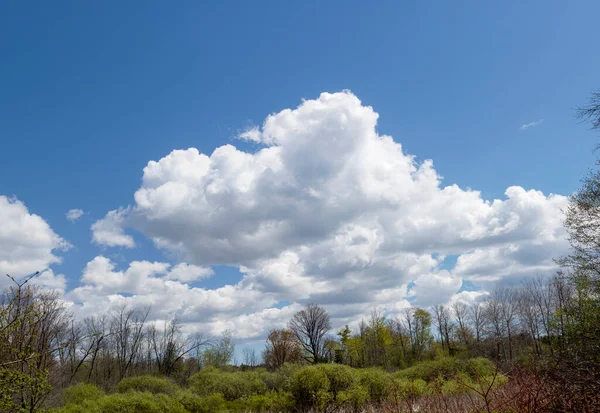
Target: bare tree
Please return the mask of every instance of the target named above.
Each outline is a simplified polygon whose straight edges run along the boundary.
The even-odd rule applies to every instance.
[[[451,331],[452,327],[450,321],[450,314],[447,308],[442,305],[434,305],[434,315],[435,323],[437,327],[440,338],[442,349],[446,348],[451,355],[453,352],[450,339]]]
[[[472,333],[469,328],[467,324],[468,308],[466,304],[460,301],[455,301],[452,305],[452,312],[458,326],[456,334],[459,341],[466,345],[472,340]]]
[[[498,287],[494,290],[493,295],[500,304],[501,314],[508,340],[508,348],[509,360],[513,361],[513,338],[515,327],[516,317],[518,305],[518,297],[514,288],[504,288]]]
[[[489,327],[496,342],[496,358],[500,358],[501,356],[505,356],[504,351],[503,339],[504,335],[504,325],[502,313],[502,302],[496,297],[492,296],[486,303],[485,310],[486,327]],[[502,348],[502,354],[500,353]]]
[[[249,367],[256,367],[259,363],[257,355],[255,349],[247,347],[245,347],[242,352],[243,360],[243,364]]]
[[[87,380],[90,381],[97,365],[98,356],[106,344],[106,340],[109,335],[107,327],[107,322],[106,315],[99,316],[94,316],[84,319],[85,336],[89,343],[88,347],[90,350],[90,360],[88,370]]]
[[[600,129],[600,89],[593,92],[590,97],[587,106],[579,107],[577,111],[577,117],[581,120],[585,122],[590,122],[593,129]]]
[[[119,379],[126,377],[132,365],[137,358],[144,337],[145,329],[145,322],[150,310],[149,308],[142,311],[137,311],[126,306],[122,306],[116,309],[112,317],[110,328],[112,345],[113,343],[118,366],[119,374]]]
[[[204,339],[202,335],[184,336],[181,331],[182,326],[176,317],[170,320],[165,320],[163,328],[159,329],[154,325],[148,326],[148,337],[149,341],[159,373],[169,376],[174,373],[176,365],[182,362],[184,357],[195,351],[202,346],[208,344],[208,339]]]
[[[322,307],[316,304],[308,304],[305,308],[297,312],[289,322],[288,327],[295,335],[300,344],[307,354],[305,358],[315,364],[321,361],[324,357],[325,351],[324,344],[324,337],[331,328],[330,318],[326,310]]]
[[[520,320],[525,332],[529,335],[533,342],[535,355],[539,357],[541,354],[541,333],[542,317],[536,306],[532,292],[529,288],[525,287],[518,292],[518,311]]]
[[[483,333],[485,322],[484,305],[480,302],[476,301],[470,306],[469,313],[469,317],[473,327],[475,334],[475,338],[477,342],[480,342],[483,337]]]

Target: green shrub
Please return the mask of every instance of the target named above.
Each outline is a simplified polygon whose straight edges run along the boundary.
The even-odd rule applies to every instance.
[[[406,399],[410,399],[414,397],[418,397],[422,396],[428,392],[428,386],[426,382],[421,379],[415,379],[413,380],[402,378],[398,379],[395,379],[393,385],[393,389],[392,391],[396,393],[399,398]]]
[[[447,380],[451,379],[459,373],[465,373],[474,378],[492,375],[494,371],[494,366],[492,362],[483,358],[477,358],[465,360],[459,359],[452,357],[441,357],[437,359],[425,361],[396,373],[396,378],[403,378],[411,380],[420,379],[430,382],[441,377]]]
[[[430,382],[429,386],[431,392],[437,392],[441,391],[444,395],[449,395],[463,393],[475,389],[478,391],[484,391],[491,386],[494,388],[507,384],[508,378],[502,374],[498,373],[497,375],[473,377],[464,372],[460,372],[455,374],[452,379],[446,379],[441,376],[437,379]]]
[[[102,413],[96,401],[87,400],[80,403],[70,403],[58,409],[53,409],[51,413]]]
[[[199,396],[188,390],[185,390],[177,393],[176,398],[179,403],[184,406],[185,410],[190,413],[209,413],[226,411],[226,402],[224,398],[221,394],[212,394],[204,396]]]
[[[359,385],[355,385],[348,390],[342,391],[338,394],[337,401],[337,405],[347,405],[351,407],[353,411],[358,411],[369,399],[369,393],[363,386]]]
[[[304,367],[298,364],[286,363],[275,371],[271,372],[261,369],[257,371],[263,382],[264,382],[268,389],[282,391],[290,391],[291,380],[295,372]]]
[[[104,391],[92,384],[84,383],[80,383],[64,390],[61,397],[64,404],[81,404],[87,401],[96,401],[104,396]]]
[[[480,378],[479,381],[483,386],[485,388],[491,385],[493,389],[504,385],[508,383],[508,377],[500,373],[498,373],[494,378],[494,375],[485,376]],[[479,387],[479,384],[476,386]]]
[[[248,371],[244,372],[223,372],[213,367],[208,367],[191,377],[188,382],[192,391],[198,395],[203,396],[217,393],[222,394],[226,401],[231,401],[255,394],[263,394],[267,391],[267,387],[263,381],[259,372]]]
[[[494,363],[490,360],[485,358],[480,357],[478,358],[474,358],[463,361],[466,365],[463,371],[473,378],[489,376],[493,376],[495,369]]]
[[[325,374],[329,382],[329,392],[331,393],[333,401],[336,401],[338,393],[350,389],[356,381],[356,375],[353,369],[347,365],[335,364],[322,364],[318,366]]]
[[[130,377],[122,379],[115,387],[115,391],[118,393],[125,393],[130,391],[147,392],[154,394],[163,394],[172,395],[179,389],[177,385],[172,382],[168,379],[159,377],[145,375],[145,376]]]
[[[392,377],[386,372],[379,368],[359,369],[359,382],[367,391],[369,395],[369,400],[375,402],[382,402],[388,398],[392,389]]]
[[[97,401],[98,411],[102,413],[188,413],[183,405],[176,400],[164,394],[154,394],[147,392],[139,392],[131,391],[126,393],[119,393],[105,396]]]
[[[459,380],[455,380],[451,379],[450,380],[440,381],[439,386],[439,390],[445,395],[450,395],[454,394],[463,393],[469,390],[469,386],[473,387],[470,378],[466,377]]]
[[[292,394],[288,392],[281,392],[271,390],[264,394],[258,394],[247,397],[228,404],[228,408],[233,411],[247,412],[250,411],[254,413],[263,412],[286,412],[291,411],[294,407],[294,400]]]
[[[292,394],[297,406],[304,408],[309,407],[315,407],[320,408],[327,404],[331,398],[329,393],[330,383],[323,369],[318,366],[307,366],[295,372],[292,378],[290,386]]]

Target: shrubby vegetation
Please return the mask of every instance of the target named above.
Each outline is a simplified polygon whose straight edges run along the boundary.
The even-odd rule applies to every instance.
[[[263,368],[241,371],[230,371],[209,367],[190,377],[186,385],[180,386],[166,378],[147,376],[125,378],[108,393],[91,384],[80,383],[63,391],[61,398],[62,407],[53,411],[57,413],[72,412],[159,412],[285,412],[314,410],[318,411],[333,407],[352,410],[373,406],[389,405],[395,398],[418,397],[436,394],[436,389],[441,388],[444,394],[464,393],[469,391],[465,384],[474,384],[479,377],[492,377],[495,373],[495,367],[485,360],[463,362],[454,358],[445,357],[418,365],[406,372],[389,373],[380,368],[359,369],[339,364],[327,364],[287,366],[276,372],[270,372]],[[458,372],[468,372],[460,383],[454,380]],[[499,374],[498,385],[506,383],[506,378]],[[286,380],[272,378],[285,374]]]
[[[428,309],[408,308],[398,317],[388,317],[376,310],[353,331],[347,326],[334,333],[326,309],[311,303],[292,317],[287,328],[270,331],[261,360],[254,352],[245,351],[242,366],[231,366],[234,347],[230,331],[213,340],[198,335],[185,335],[177,318],[160,323],[147,321],[149,310],[120,307],[111,312],[77,322],[56,294],[13,280],[14,286],[0,295],[0,412],[35,412],[49,409],[55,413],[82,412],[262,412],[329,411],[452,412],[456,411],[475,412],[589,412],[600,411],[600,185],[600,172],[591,172],[580,189],[571,199],[565,221],[573,253],[558,260],[563,269],[553,277],[531,279],[516,287],[498,287],[484,300],[468,305],[457,300],[449,306],[438,305]],[[594,94],[589,106],[582,109],[579,114],[600,129],[600,94]]]

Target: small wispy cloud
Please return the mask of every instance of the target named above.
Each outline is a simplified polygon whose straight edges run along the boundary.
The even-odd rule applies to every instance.
[[[74,222],[78,220],[84,213],[83,210],[79,209],[71,209],[65,214],[68,221]]]
[[[520,128],[520,130],[526,130],[542,124],[544,120],[542,119],[539,120],[525,124],[523,124]]]

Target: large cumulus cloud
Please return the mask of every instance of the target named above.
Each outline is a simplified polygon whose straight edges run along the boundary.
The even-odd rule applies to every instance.
[[[133,239],[124,233],[126,228],[137,230],[154,241],[155,245],[194,265],[229,264],[239,266],[244,278],[231,291],[231,295],[268,297],[257,302],[265,306],[278,301],[301,303],[315,300],[336,310],[340,321],[352,319],[367,307],[376,305],[399,309],[407,305],[407,296],[424,305],[452,299],[465,279],[485,283],[505,279],[516,279],[553,269],[552,258],[566,250],[565,233],[561,224],[561,212],[568,198],[514,186],[507,189],[503,199],[485,200],[478,191],[443,184],[430,159],[419,164],[392,137],[380,134],[377,129],[378,114],[350,92],[323,93],[317,99],[304,101],[297,109],[287,109],[267,117],[262,126],[245,131],[239,137],[258,144],[256,152],[240,151],[230,144],[218,148],[208,156],[195,149],[177,150],[145,166],[141,186],[134,194],[135,204],[112,211],[94,225],[94,241],[109,246],[134,247]],[[254,320],[262,314],[274,315],[264,308],[238,311],[238,316]],[[445,256],[458,256],[454,268],[444,268]]]
[[[5,274],[9,274],[18,280],[37,271],[42,271],[52,264],[60,262],[61,258],[57,253],[70,247],[70,244],[54,232],[50,226],[42,217],[30,213],[24,203],[16,199],[0,195],[0,287],[8,287],[9,281]],[[50,286],[59,289],[64,289],[64,276],[55,276],[52,271],[48,271],[38,277],[38,284]]]

